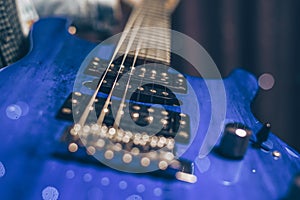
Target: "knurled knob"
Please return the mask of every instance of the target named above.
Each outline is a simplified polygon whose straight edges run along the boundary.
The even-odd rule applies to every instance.
[[[218,148],[219,153],[225,157],[230,158],[237,159],[241,159],[245,154],[248,147],[249,140],[252,133],[252,131],[246,126],[240,123],[231,123],[227,124],[224,130],[222,138],[220,144]]]

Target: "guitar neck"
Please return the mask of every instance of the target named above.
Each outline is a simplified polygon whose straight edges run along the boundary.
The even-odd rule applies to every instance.
[[[130,50],[128,53],[130,56],[134,56],[136,52],[135,50],[139,48],[138,56],[140,59],[149,60],[166,64],[170,65],[170,47],[171,43],[170,32],[170,26],[171,22],[170,17],[171,12],[165,5],[167,1],[155,0],[150,1],[145,1],[136,6],[133,11],[129,19],[124,31],[123,35],[127,34],[123,42],[121,42],[121,46],[118,53],[125,54],[129,46]],[[131,32],[128,34],[127,30]]]

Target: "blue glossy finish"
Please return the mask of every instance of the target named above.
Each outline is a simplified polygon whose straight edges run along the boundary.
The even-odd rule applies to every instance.
[[[278,150],[283,155],[278,159],[274,159],[271,152],[266,152],[249,147],[244,159],[239,161],[227,160],[211,152],[207,157],[199,158],[198,154],[211,114],[209,96],[203,80],[195,77],[186,77],[194,89],[198,91],[197,96],[201,113],[200,125],[198,131],[194,133],[195,139],[184,156],[195,161],[195,174],[198,178],[197,183],[193,184],[162,179],[158,177],[122,173],[106,168],[74,161],[63,161],[50,155],[59,143],[59,139],[65,128],[69,123],[55,119],[56,113],[72,90],[75,77],[80,65],[87,54],[96,46],[66,33],[66,21],[62,19],[44,19],[35,24],[32,35],[32,49],[27,56],[15,64],[4,69],[0,74],[0,135],[1,139],[0,152],[0,199],[53,199],[57,196],[61,199],[140,199],[213,199],[279,199],[285,195],[290,181],[294,174],[300,170],[300,155],[271,133],[268,143],[272,150]],[[242,70],[236,70],[228,78],[224,79],[227,99],[227,113],[225,122],[242,122],[251,128],[255,132],[261,127],[261,123],[251,114],[250,105],[258,89],[256,79],[248,73]],[[189,94],[182,97],[192,112],[194,106],[189,103]],[[223,80],[207,80],[211,83]]]

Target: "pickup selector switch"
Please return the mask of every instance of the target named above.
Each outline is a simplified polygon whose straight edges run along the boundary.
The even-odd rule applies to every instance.
[[[256,145],[259,147],[261,147],[262,143],[266,142],[268,139],[271,127],[271,124],[269,123],[265,123],[262,127],[258,132],[256,135]]]

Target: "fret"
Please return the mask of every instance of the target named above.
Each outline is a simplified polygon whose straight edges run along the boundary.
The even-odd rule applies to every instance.
[[[154,41],[149,41],[145,44],[140,45],[140,49],[147,48],[155,48],[163,50],[169,50],[170,48],[169,44],[163,43],[164,42],[160,43],[156,42],[158,41],[152,40]],[[120,54],[121,53],[125,53],[127,48],[128,47],[122,46],[119,51],[118,53]],[[132,44],[131,50],[135,50],[136,49],[138,45],[138,41]]]
[[[162,49],[169,50],[170,46],[170,43],[166,41],[163,40],[158,42],[158,41],[154,39],[156,38],[149,38],[148,40],[147,38],[147,43],[141,45],[142,48],[153,48],[157,47],[158,49]],[[134,49],[134,47],[137,47],[139,42],[139,39],[136,40],[138,41],[134,41],[132,45],[133,48],[131,49]],[[121,49],[126,49],[126,46],[122,46]],[[124,43],[128,42],[127,38],[124,42]],[[124,51],[118,51],[121,52],[126,52]]]
[[[170,51],[171,46],[170,41],[170,33],[169,31],[171,22],[170,21],[170,13],[164,5],[169,1],[163,0],[155,0],[147,1],[145,0],[134,8],[132,16],[135,15],[136,18],[131,27],[126,30],[135,29],[139,29],[134,41],[131,45],[130,49],[135,50],[140,44],[140,48],[139,57],[147,60],[148,59],[154,61],[162,62],[169,65],[170,63]],[[126,51],[129,44],[130,38],[130,34],[128,34],[121,45],[119,51],[118,49],[118,54],[124,54]],[[135,51],[131,51],[127,54],[134,57]],[[138,23],[137,20],[142,20],[142,23]],[[147,30],[148,26],[151,29]]]
[[[169,42],[170,36],[166,34],[163,34],[163,31],[165,31],[165,29],[163,30],[160,28],[156,28],[155,31],[152,30],[145,27],[145,29],[142,29],[140,30],[141,34],[137,34],[135,37],[135,41],[133,42],[137,42],[139,40],[146,40],[153,41],[162,42],[166,44],[170,43]],[[125,41],[129,42],[129,38],[125,38],[124,42]],[[158,41],[157,38],[160,38]]]

